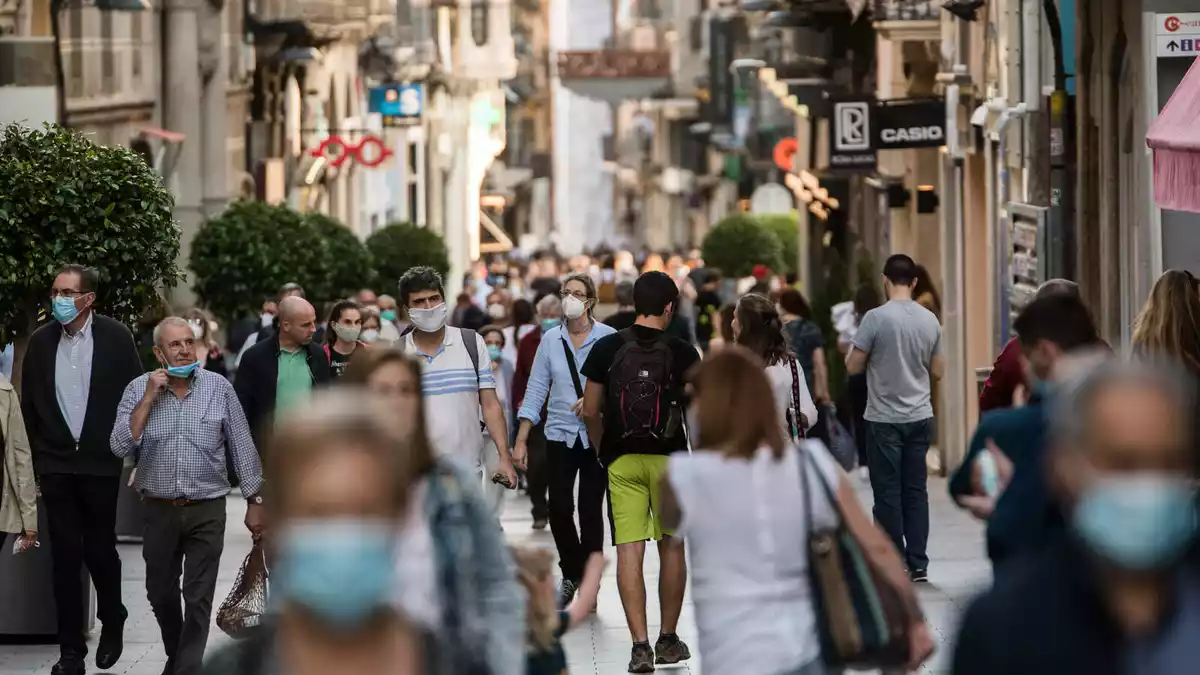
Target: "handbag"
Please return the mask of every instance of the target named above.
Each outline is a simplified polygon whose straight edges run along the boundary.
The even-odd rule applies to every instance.
[[[801,375],[800,375],[796,357],[790,357],[789,361],[792,378],[792,405],[786,412],[792,442],[799,442],[806,437],[808,422],[800,411],[801,407],[799,385]]]
[[[904,667],[910,659],[909,630],[913,620],[898,590],[892,587],[872,566],[855,536],[846,528],[833,491],[815,467],[816,477],[837,517],[837,524],[830,528],[816,529],[813,518],[815,501],[808,480],[808,465],[813,461],[805,448],[800,448],[801,479],[807,501],[806,528],[810,580],[823,661],[832,668],[871,669]]]

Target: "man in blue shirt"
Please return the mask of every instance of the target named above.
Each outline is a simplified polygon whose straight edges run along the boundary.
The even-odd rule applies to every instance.
[[[518,416],[520,423],[513,459],[521,467],[528,456],[527,445],[531,429],[540,422],[543,405],[547,408],[545,424],[547,470],[549,486],[549,522],[559,556],[563,576],[561,601],[565,605],[571,600],[581,580],[589,554],[603,550],[603,503],[608,478],[591,447],[585,425],[580,416],[585,379],[579,371],[597,340],[616,332],[612,327],[595,322],[593,312],[598,300],[594,281],[585,274],[571,275],[564,281],[562,293],[565,324],[544,331],[535,357],[531,375]],[[574,524],[574,488],[577,474],[579,478],[579,531]]]

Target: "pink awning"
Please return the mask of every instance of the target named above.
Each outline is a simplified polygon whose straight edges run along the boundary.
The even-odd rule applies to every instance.
[[[1196,212],[1200,212],[1200,59],[1196,59],[1147,133],[1146,143],[1154,152],[1154,198],[1160,208]]]

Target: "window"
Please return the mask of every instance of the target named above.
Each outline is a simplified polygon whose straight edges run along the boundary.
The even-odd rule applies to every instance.
[[[419,218],[420,209],[418,204],[419,194],[419,187],[417,182],[411,182],[408,187],[408,222],[415,225],[421,224]],[[449,195],[449,190],[445,192]]]
[[[486,45],[488,41],[489,4],[490,0],[472,0],[470,12],[471,33],[474,43],[478,46]]]
[[[101,89],[103,93],[109,95],[118,93],[115,80],[115,60],[113,36],[113,13],[109,11],[100,11],[101,73]]]
[[[408,172],[410,176],[415,176],[419,174],[418,163],[418,147],[416,143],[408,143]]]

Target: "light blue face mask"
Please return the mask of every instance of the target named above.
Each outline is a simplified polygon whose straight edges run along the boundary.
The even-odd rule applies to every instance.
[[[279,555],[271,590],[283,602],[298,605],[329,626],[341,630],[352,630],[360,627],[374,615],[390,606],[396,570],[394,542],[397,531],[396,524],[382,519],[375,521],[346,518],[313,520],[290,524],[281,532]]]
[[[540,321],[540,324],[543,331],[547,331],[557,327],[561,324],[561,319],[557,319],[545,318]]]
[[[167,374],[172,377],[181,378],[189,378],[199,366],[199,361],[195,361],[189,364],[181,366],[168,366],[166,369]]]
[[[52,312],[55,319],[62,324],[69,324],[79,315],[79,311],[75,304],[75,299],[64,296],[58,296],[53,299]]]
[[[488,345],[488,351],[490,356],[493,361],[499,361],[502,357],[502,348],[496,345]]]
[[[1073,527],[1093,551],[1120,568],[1136,571],[1160,569],[1176,560],[1193,540],[1196,530],[1195,492],[1189,482],[1179,477],[1163,474],[1151,474],[1118,477],[1106,476],[1085,491],[1072,514]]]

